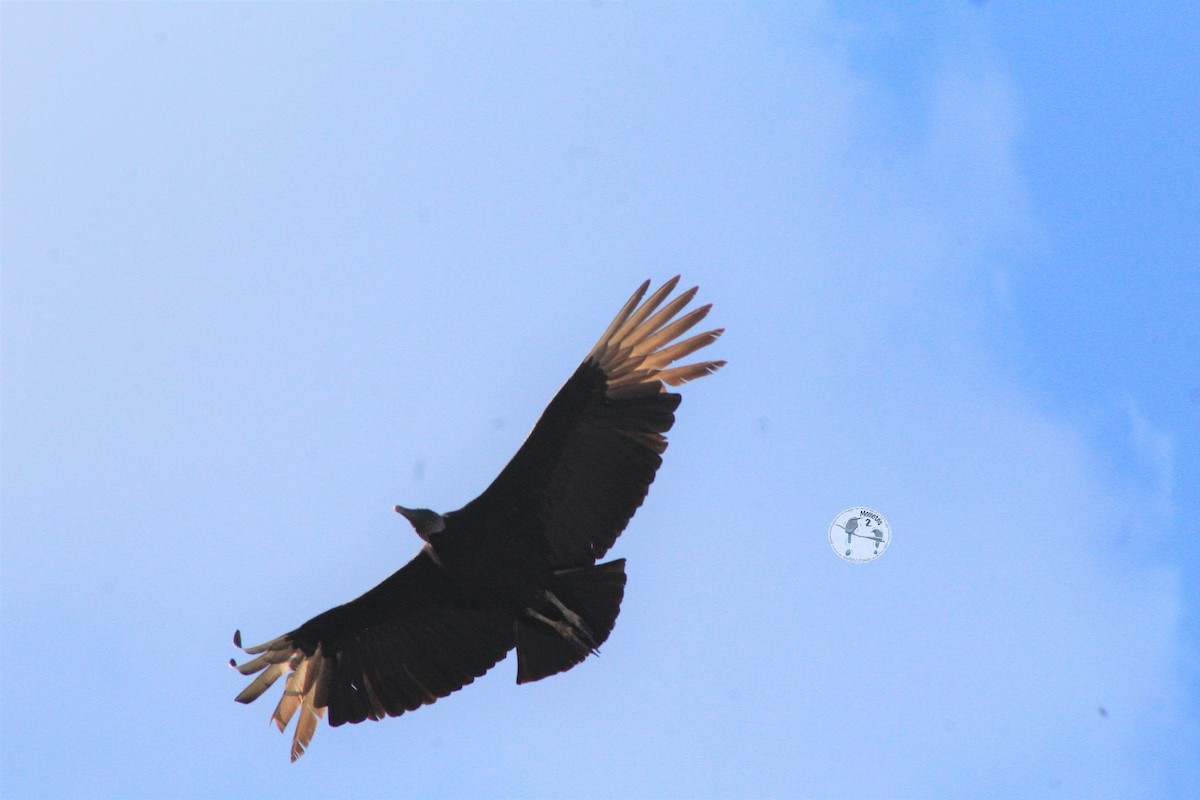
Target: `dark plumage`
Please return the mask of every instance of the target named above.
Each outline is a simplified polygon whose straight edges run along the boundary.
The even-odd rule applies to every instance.
[[[663,304],[678,283],[678,275],[642,302],[649,280],[632,296],[573,375],[558,392],[516,455],[483,493],[461,509],[445,514],[397,506],[426,544],[414,559],[363,596],[311,619],[293,631],[244,652],[257,657],[236,667],[243,675],[257,675],[236,700],[246,704],[258,698],[283,674],[288,678],[272,719],[282,732],[299,711],[291,752],[293,761],[306,751],[319,719],[327,713],[330,726],[400,715],[450,694],[486,672],[516,646],[519,684],[573,668],[604,643],[614,627],[625,587],[624,559],[597,565],[643,501],[661,461],[680,396],[665,389],[717,371],[725,362],[708,361],[675,368],[670,365],[718,339],[720,328],[675,342],[709,313],[707,305],[676,318],[697,292],[694,288]]]

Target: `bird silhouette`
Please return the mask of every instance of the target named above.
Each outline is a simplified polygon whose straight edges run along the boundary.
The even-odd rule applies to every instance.
[[[229,663],[245,676],[256,676],[235,700],[250,704],[286,674],[283,694],[271,717],[280,732],[298,715],[290,754],[293,762],[306,751],[322,716],[333,726],[400,715],[447,696],[485,673],[515,647],[518,684],[569,670],[597,651],[613,630],[626,585],[624,558],[598,564],[642,503],[660,465],[681,396],[666,389],[714,373],[725,361],[705,361],[675,367],[674,363],[715,342],[722,328],[679,339],[707,315],[710,305],[680,315],[698,291],[695,287],[667,301],[679,281],[678,275],[642,301],[651,282],[642,283],[551,402],[517,453],[484,492],[460,509],[446,513],[395,506],[425,543],[420,552],[398,571],[356,599],[318,615],[292,631],[243,652],[255,657],[243,664]],[[233,641],[241,648],[240,630]]]

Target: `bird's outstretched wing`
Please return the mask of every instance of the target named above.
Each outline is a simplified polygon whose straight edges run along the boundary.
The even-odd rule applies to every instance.
[[[577,370],[556,395],[516,455],[483,494],[456,513],[485,520],[488,530],[503,530],[508,519],[517,535],[544,537],[554,567],[567,568],[591,565],[611,547],[644,499],[658,469],[680,396],[665,389],[715,372],[725,361],[706,361],[677,367],[672,364],[717,340],[724,329],[716,329],[677,341],[708,314],[708,304],[679,316],[698,290],[693,288],[663,304],[678,283],[678,275],[641,302],[651,282],[643,283],[621,310]],[[537,530],[530,530],[529,519],[538,520]]]
[[[292,762],[305,753],[319,720],[327,712],[331,726],[399,715],[446,696],[484,674],[515,645],[514,618],[506,612],[472,607],[424,549],[408,564],[361,597],[311,619],[296,630],[261,645],[244,649],[256,658],[235,667],[244,675],[258,675],[235,700],[248,704],[263,694],[281,675],[287,675],[284,693],[274,712],[273,721],[282,732],[299,710],[291,753]],[[233,640],[240,648],[240,631]]]

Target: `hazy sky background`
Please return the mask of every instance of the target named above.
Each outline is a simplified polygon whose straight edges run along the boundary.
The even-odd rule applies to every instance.
[[[0,790],[17,797],[1193,797],[1200,788],[1200,575],[1196,514],[1200,489],[1200,7],[1193,3],[884,3],[423,5],[3,4],[3,623]],[[393,503],[453,510],[485,488],[637,283],[681,272],[729,333],[710,351],[730,366],[688,387],[662,473],[613,555],[627,558],[630,581],[619,623],[602,655],[561,676],[517,688],[512,658],[454,696],[393,721],[321,730],[296,766],[268,719],[279,689],[249,708],[231,701],[246,681],[227,667],[235,627],[258,643],[364,591],[406,561],[420,545]],[[879,561],[850,565],[830,551],[825,529],[841,509],[870,504],[890,520],[895,540]]]

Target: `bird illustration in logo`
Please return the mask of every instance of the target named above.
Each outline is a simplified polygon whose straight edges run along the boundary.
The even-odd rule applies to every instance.
[[[871,530],[875,543],[874,555],[878,555],[880,547],[883,545],[884,537],[883,531],[877,527]]]
[[[856,516],[850,518],[845,525],[837,525],[847,533],[847,549],[844,555],[850,556],[852,551],[849,546],[852,542],[852,538],[857,530],[861,517]]]

